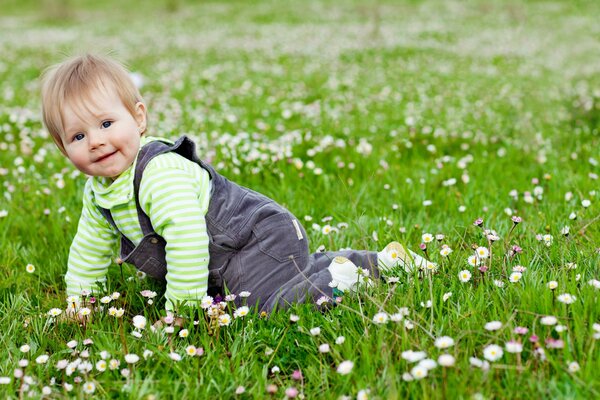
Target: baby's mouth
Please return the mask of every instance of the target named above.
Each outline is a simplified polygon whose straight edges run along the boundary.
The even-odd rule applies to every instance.
[[[116,153],[116,151],[109,153],[102,156],[96,159],[94,162],[99,163],[97,162],[101,162],[105,160],[106,160]]]

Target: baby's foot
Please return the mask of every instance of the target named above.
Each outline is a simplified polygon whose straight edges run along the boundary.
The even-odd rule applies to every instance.
[[[383,250],[378,253],[378,266],[380,270],[384,275],[389,272],[401,266],[407,273],[411,273],[415,268],[420,269],[435,269],[436,265],[408,249],[396,241],[393,241],[386,246]]]
[[[337,256],[332,261],[328,268],[332,276],[332,282],[329,284],[341,291],[351,290],[360,282],[364,282],[368,272],[356,266],[352,261],[345,257],[341,256]]]

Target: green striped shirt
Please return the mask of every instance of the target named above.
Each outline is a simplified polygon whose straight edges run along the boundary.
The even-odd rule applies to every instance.
[[[147,165],[140,185],[139,198],[141,208],[149,217],[155,231],[166,240],[167,283],[166,288],[166,309],[172,311],[176,303],[184,301],[188,304],[194,304],[207,294],[209,253],[208,246],[209,239],[205,221],[210,199],[210,180],[208,172],[196,164],[175,153],[168,153],[157,156]],[[87,181],[83,198],[83,207],[76,234],[70,249],[66,277],[67,295],[79,295],[82,290],[101,290],[96,283],[104,284],[107,271],[112,262],[113,249],[120,236],[98,210],[98,206],[109,209],[120,232],[137,246],[143,237],[138,219],[133,191],[134,164],[113,182],[106,178],[92,177]],[[142,137],[142,145],[158,138]]]

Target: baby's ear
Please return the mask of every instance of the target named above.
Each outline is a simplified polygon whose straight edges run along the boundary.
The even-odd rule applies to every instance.
[[[144,133],[146,130],[147,116],[146,107],[144,103],[142,102],[138,102],[135,106],[135,114],[134,116],[137,122],[140,135]]]

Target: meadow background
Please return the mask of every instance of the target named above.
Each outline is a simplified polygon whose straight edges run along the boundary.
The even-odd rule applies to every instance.
[[[600,3],[595,1],[222,1],[147,0],[143,2],[1,0],[0,11],[0,396],[4,398],[285,398],[596,398],[600,396],[600,315],[598,146],[600,119]],[[188,318],[184,333],[151,332],[150,325],[160,314],[164,303],[160,284],[138,277],[132,268],[111,268],[108,294],[118,292],[120,297],[102,305],[98,294],[87,324],[61,323],[47,314],[52,308],[66,308],[63,277],[71,239],[75,233],[85,178],[60,155],[40,123],[39,78],[44,68],[78,51],[109,52],[127,64],[141,82],[150,117],[149,134],[174,138],[186,133],[197,141],[201,154],[229,178],[275,198],[305,222],[313,250],[351,247],[378,250],[394,239],[417,251],[433,234],[445,237],[425,244],[428,257],[440,268],[380,282],[343,297],[342,304],[322,313],[311,306],[296,306],[267,317],[252,312],[210,332],[205,313]],[[478,246],[492,253],[476,267],[467,262]],[[148,318],[145,330],[133,327],[136,314]],[[151,305],[141,290],[157,291]],[[120,318],[110,315],[108,307],[125,310]],[[440,252],[444,244],[453,251],[445,257]]]

